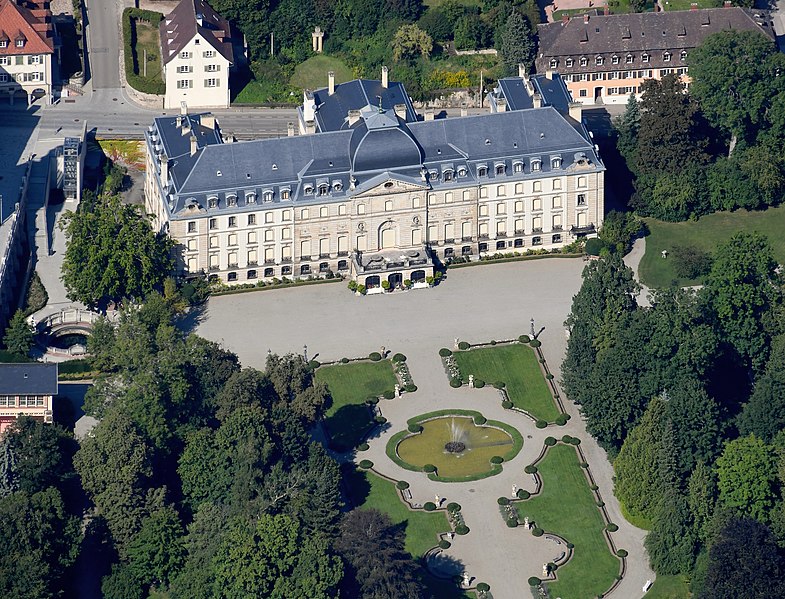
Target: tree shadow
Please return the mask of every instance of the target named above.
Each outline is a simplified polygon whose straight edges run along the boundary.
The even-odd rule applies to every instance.
[[[177,323],[179,329],[187,333],[193,333],[206,318],[208,313],[207,302],[203,302],[201,303],[190,307],[190,308],[187,312],[178,318]]]
[[[343,406],[334,414],[325,420],[325,424],[330,441],[331,450],[342,452],[351,450],[362,441],[373,422],[373,414],[366,404],[349,404]]]
[[[355,463],[346,463],[341,465],[342,475],[342,483],[348,509],[352,509],[361,505],[366,501],[370,493],[371,487],[367,477],[367,472],[357,469]]]

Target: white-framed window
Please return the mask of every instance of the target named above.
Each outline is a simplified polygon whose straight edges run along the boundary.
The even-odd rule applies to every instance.
[[[595,61],[595,63],[598,67],[599,66],[603,65],[604,61],[604,58],[601,56],[596,56]]]
[[[565,61],[565,66],[568,67],[572,67],[574,63],[573,59],[571,58],[567,58]]]
[[[451,192],[446,192],[445,195],[445,203],[452,203],[453,201],[453,193]]]
[[[178,73],[189,73],[193,71],[193,67],[190,65],[179,65],[181,66],[177,66],[176,71]]]
[[[672,56],[670,52],[665,52],[663,55],[663,61],[666,62],[670,62]]]
[[[581,57],[580,60],[580,66],[584,67],[587,66],[588,62],[588,59],[585,57]]]
[[[487,204],[483,204],[479,206],[479,216],[482,217],[487,217],[488,215],[488,206]]]
[[[307,220],[309,217],[309,209],[307,208],[303,208],[305,209],[301,209],[300,218],[302,220]]]
[[[552,200],[552,206],[555,210],[556,209],[562,208],[562,200],[561,196],[554,196]]]
[[[228,236],[228,245],[230,246],[234,246],[238,245],[238,237],[236,233],[230,233]]]
[[[211,248],[215,248],[219,247],[219,237],[216,235],[214,235],[209,237],[209,247]]]
[[[685,61],[687,56],[687,52],[686,50],[682,50],[680,53],[680,59],[681,61]]]
[[[561,167],[562,159],[559,157],[553,157],[551,161],[551,168],[556,169],[562,168]]]
[[[496,206],[496,214],[499,215],[506,214],[506,203],[504,202],[498,202]]]
[[[272,224],[274,221],[274,213],[271,211],[267,211],[269,212],[265,212],[265,216],[264,221],[267,224]]]
[[[502,185],[498,185],[497,187],[496,194],[498,196],[505,196],[506,194],[506,186]]]
[[[212,88],[219,87],[220,83],[220,80],[216,78],[209,78],[204,80],[204,87],[208,88]]]
[[[384,204],[384,210],[387,211],[392,211],[393,209],[393,201],[391,200],[386,200]]]
[[[8,57],[2,56],[4,57],[0,57],[0,66],[7,66],[11,64],[11,60],[10,57]]]
[[[0,48],[6,48],[8,45],[8,41],[6,40],[0,40]]]
[[[619,56],[615,55],[613,55],[612,58],[612,64],[615,65],[619,64],[620,60]]]
[[[625,63],[628,64],[632,64],[634,59],[632,54],[627,54],[625,59]]]
[[[346,204],[339,204],[338,209],[338,214],[339,216],[343,216],[347,214]]]
[[[216,208],[218,207],[218,203],[219,201],[217,197],[212,197],[208,198],[208,208]]]
[[[487,176],[487,167],[485,166],[479,166],[477,170],[477,172],[478,176],[482,177]]]
[[[177,83],[177,89],[190,89],[192,86],[192,81],[190,80],[178,80]]]
[[[515,184],[514,193],[517,194],[523,194],[524,192],[524,187],[523,183],[517,183]]]
[[[236,207],[237,205],[237,196],[235,195],[231,195],[227,196],[227,205],[230,207]]]
[[[648,53],[644,53],[641,57],[641,61],[644,63],[648,63],[650,60],[650,56]]]
[[[203,51],[203,58],[211,58],[215,57],[216,54],[214,50]]]
[[[230,216],[228,219],[228,226],[229,228],[233,228],[237,226],[237,217],[235,216]]]
[[[280,194],[281,200],[289,200],[290,196],[290,190],[288,189],[281,189]]]
[[[487,198],[488,196],[488,188],[486,187],[481,187],[479,190],[479,197],[482,198]]]
[[[523,170],[524,166],[522,162],[518,161],[517,161],[513,163],[513,172],[515,173],[519,173],[523,172]]]
[[[248,216],[247,223],[250,227],[256,224],[256,214],[249,214]]]
[[[187,227],[188,229],[188,233],[196,233],[197,231],[197,222],[195,221],[189,221]]]
[[[247,234],[247,243],[250,244],[256,244],[257,242],[257,233],[254,231],[252,231]]]
[[[365,204],[358,204],[357,207],[357,214],[360,215],[364,215],[366,212],[366,208]]]
[[[532,210],[534,211],[538,211],[542,210],[542,199],[540,198],[536,198],[532,200]]]
[[[531,164],[531,170],[534,171],[540,171],[541,169],[541,161],[538,159],[532,159]]]
[[[524,211],[524,202],[521,200],[516,200],[514,204],[514,210],[516,213],[520,213]]]
[[[24,47],[26,39],[20,38],[16,40],[16,47]]]
[[[551,59],[549,65],[551,66],[549,67],[553,69],[557,68],[558,64],[558,60],[556,59]]]
[[[579,92],[579,97],[587,97],[587,90],[585,89],[580,89]]]
[[[264,241],[267,242],[273,242],[275,239],[274,234],[274,230],[272,229],[265,229],[264,234]]]
[[[218,64],[207,64],[209,65],[205,65],[205,72],[219,72],[220,70],[220,65]]]
[[[36,64],[41,64],[41,56],[39,55],[32,55],[28,57],[28,64],[33,64],[38,65]]]
[[[320,218],[325,218],[329,216],[328,206],[323,206],[321,207],[320,208],[320,215],[319,213]]]
[[[587,186],[587,177],[585,176],[579,176],[577,179],[577,187],[580,188],[586,188]]]
[[[179,57],[182,59],[190,59],[191,57],[191,52],[187,51],[181,51]]]

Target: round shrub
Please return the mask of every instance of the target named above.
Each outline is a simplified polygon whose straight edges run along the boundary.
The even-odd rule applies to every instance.
[[[555,423],[560,426],[565,426],[569,418],[567,414],[563,413],[557,416],[555,420]]]
[[[526,334],[519,336],[518,340],[522,343],[529,343],[531,339],[530,339],[529,335],[524,335]]]
[[[435,502],[427,502],[423,505],[423,509],[426,511],[434,511],[436,508]]]
[[[547,427],[548,425],[547,421],[540,419],[536,421],[535,426],[539,429],[543,429]]]
[[[566,545],[568,549],[574,549],[574,544],[570,542],[569,541]]]
[[[497,341],[495,340],[491,340],[490,343],[490,345],[495,346],[497,343]]]
[[[554,446],[557,442],[557,441],[554,437],[548,436],[544,441],[545,445],[550,447]]]
[[[342,357],[340,361],[342,364],[346,364],[349,363],[349,359],[345,357],[343,359]]]
[[[436,466],[432,464],[427,464],[423,466],[423,472],[428,473],[432,473],[436,472]]]
[[[404,391],[408,393],[412,393],[416,391],[417,390],[417,386],[411,383],[410,384],[406,384],[404,387]]]
[[[544,358],[540,358],[539,361],[540,364],[545,364],[545,360]]]
[[[572,444],[572,437],[569,435],[564,435],[561,440],[562,440],[563,443],[568,444]]]
[[[373,352],[369,354],[369,359],[373,361],[379,361],[383,358],[379,352]]]
[[[449,512],[459,512],[461,509],[461,505],[455,502],[450,502],[446,507]]]
[[[357,450],[360,451],[366,451],[370,448],[369,447],[368,443],[361,443],[361,444],[357,446]]]
[[[387,419],[383,416],[378,416],[375,418],[375,422],[378,424],[382,425],[386,423],[387,423]]]
[[[528,583],[530,587],[536,587],[540,585],[541,583],[541,579],[533,576],[528,579]]]
[[[309,360],[308,366],[310,369],[314,370],[316,369],[321,365],[319,361],[315,360],[311,360],[310,362]]]
[[[366,403],[370,405],[374,405],[378,404],[379,400],[380,399],[376,396],[371,396],[366,399]]]
[[[497,501],[498,505],[503,506],[505,506],[509,504],[509,500],[506,496],[502,496],[497,499]]]
[[[514,528],[518,526],[518,522],[517,518],[511,517],[506,520],[506,523],[509,528]]]
[[[466,341],[463,341],[459,342],[458,347],[461,350],[465,350],[463,351],[470,349],[471,345],[467,342]]]
[[[506,399],[502,401],[502,407],[505,409],[510,409],[514,406],[513,405],[512,401]]]
[[[498,390],[504,389],[506,385],[504,382],[498,381],[493,383],[493,387]]]
[[[606,530],[609,532],[614,532],[618,531],[619,527],[614,523],[611,522],[606,525]]]
[[[579,466],[584,469],[587,469],[589,466],[587,462],[580,462]]]
[[[529,344],[530,344],[531,347],[536,348],[540,347],[542,345],[541,342],[537,339],[532,339]]]
[[[576,437],[572,437],[570,442],[571,444],[576,446],[580,445],[581,441],[580,439]]]
[[[476,588],[478,592],[485,593],[489,591],[490,589],[490,585],[484,582],[481,582],[477,584]]]
[[[395,398],[395,392],[392,390],[387,390],[383,393],[383,397],[388,400],[391,400]]]
[[[541,537],[544,533],[543,529],[542,529],[538,527],[534,527],[532,530],[532,535],[536,537]]]
[[[529,465],[525,466],[524,471],[527,474],[533,474],[537,473],[538,469],[535,465]]]
[[[373,462],[369,460],[365,459],[359,462],[359,467],[363,469],[369,469],[373,467]]]
[[[440,357],[448,357],[452,355],[452,351],[450,349],[446,348],[440,348],[439,353]]]
[[[484,416],[480,415],[476,416],[475,416],[473,420],[475,425],[479,426],[484,425],[487,421],[487,420]]]
[[[408,426],[408,431],[411,433],[418,433],[422,432],[423,428],[420,424],[414,423],[413,423]]]
[[[502,456],[501,456],[495,455],[497,456],[492,456],[489,461],[493,464],[501,464],[504,460]]]
[[[474,382],[474,387],[477,388],[483,388],[485,385],[486,384],[484,380],[480,379],[475,379]]]
[[[399,490],[403,490],[408,489],[410,485],[407,481],[401,480],[396,482],[396,486]]]
[[[451,543],[445,539],[441,539],[443,540],[440,540],[438,545],[440,549],[445,550],[450,548],[451,547]]]
[[[454,532],[459,535],[465,535],[469,532],[469,528],[464,524],[459,524],[461,525],[456,526]]]
[[[517,493],[516,494],[518,498],[523,500],[528,499],[530,498],[531,494],[526,490],[522,489],[518,489]]]
[[[550,572],[553,572],[557,570],[558,569],[558,565],[557,564],[553,562],[549,562],[548,564],[548,568]]]
[[[596,491],[600,488],[595,484],[592,484],[591,486],[590,484],[590,488],[592,491]]]
[[[605,504],[602,500],[596,502],[597,507],[602,508],[606,505]]]
[[[554,379],[554,375],[550,373],[548,373],[545,378],[550,381]]]
[[[618,557],[625,558],[628,556],[628,552],[626,550],[622,549],[618,549],[616,552],[616,554]]]
[[[407,358],[404,354],[400,353],[393,354],[392,361],[397,363],[401,362],[405,362]]]
[[[450,379],[450,386],[454,388],[458,388],[462,386],[462,382],[460,378],[455,377]]]

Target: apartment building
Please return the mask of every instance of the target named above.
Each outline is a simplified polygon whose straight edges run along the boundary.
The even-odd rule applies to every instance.
[[[58,365],[54,363],[2,363],[0,367],[0,435],[20,416],[29,416],[46,423],[53,423],[53,400],[58,392]]]

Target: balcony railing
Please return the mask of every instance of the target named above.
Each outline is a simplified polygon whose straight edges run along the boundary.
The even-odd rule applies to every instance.
[[[516,229],[514,232],[515,235],[524,235],[525,233],[526,232],[522,229]]]
[[[340,251],[337,253],[338,257],[344,257],[348,256],[348,252],[346,251]]]
[[[507,237],[507,233],[505,232],[497,232],[496,237],[499,238],[505,238]]]
[[[330,254],[328,253],[320,253],[319,256],[320,259],[328,259],[330,258]]]
[[[480,234],[479,237],[479,239],[483,240],[487,240],[489,237],[489,235],[487,234]]]
[[[444,240],[445,245],[446,244],[452,244],[456,241],[455,240],[454,238],[448,238]]]
[[[461,238],[462,243],[463,242],[470,242],[474,239],[470,236],[465,236]]]
[[[300,258],[301,261],[309,261],[311,260],[311,256],[309,255],[304,255],[300,256]]]

